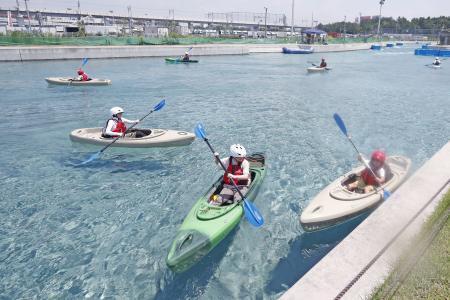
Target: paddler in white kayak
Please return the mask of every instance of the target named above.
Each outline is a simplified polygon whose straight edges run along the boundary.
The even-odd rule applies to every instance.
[[[214,195],[210,203],[214,205],[222,205],[231,204],[242,199],[238,192],[234,187],[231,182],[232,179],[243,195],[245,195],[251,182],[250,171],[250,165],[246,157],[246,150],[241,144],[234,144],[230,146],[230,157],[220,159],[219,153],[215,152],[214,155],[218,166],[222,169],[218,161],[219,158],[227,170],[224,174],[223,179],[223,188],[219,195]]]
[[[327,62],[326,64],[324,57],[323,59],[322,57],[321,62],[319,66],[320,68],[324,68],[327,67]]]
[[[92,79],[80,68],[77,72],[78,76],[73,79],[75,81],[88,81]]]
[[[439,58],[440,57],[436,57],[433,63],[433,65],[438,66],[442,63],[440,61]]]
[[[347,185],[347,189],[350,191],[354,191],[358,192],[369,193],[375,190],[377,186],[379,186],[385,183],[386,173],[385,167],[386,154],[380,150],[376,150],[372,153],[370,161],[366,160],[359,154],[358,159],[366,165],[369,165],[371,169],[372,169],[376,176],[366,167],[359,175],[357,180]]]
[[[136,138],[140,138],[145,136],[149,134],[149,133],[143,131],[138,129],[134,129],[130,132],[127,132],[127,128],[125,123],[131,124],[135,124],[139,123],[139,120],[129,120],[122,117],[124,110],[120,107],[114,107],[110,109],[112,117],[108,119],[102,131],[102,137],[106,138],[127,137]]]

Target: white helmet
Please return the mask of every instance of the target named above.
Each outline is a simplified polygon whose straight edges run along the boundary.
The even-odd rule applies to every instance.
[[[114,107],[110,109],[111,116],[112,114],[113,116],[119,114],[119,113],[123,113],[125,111],[120,107]]]
[[[190,53],[186,51],[185,54],[188,55]]]
[[[246,150],[242,145],[238,144],[234,144],[230,146],[230,152],[231,156],[236,157],[246,157]]]
[[[434,58],[437,60],[439,60],[439,57]]]

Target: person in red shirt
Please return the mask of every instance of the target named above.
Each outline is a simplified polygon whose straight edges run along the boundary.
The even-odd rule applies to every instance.
[[[350,191],[359,190],[364,191],[364,193],[368,193],[374,191],[376,187],[380,186],[384,184],[386,179],[386,175],[385,164],[386,156],[385,152],[380,150],[376,150],[372,153],[370,161],[364,160],[363,156],[358,156],[358,159],[363,162],[366,167],[359,175],[359,179],[347,185],[347,189]],[[368,168],[370,165],[370,169]]]
[[[77,71],[78,77],[76,77],[76,80],[81,81],[89,81],[90,79],[88,75],[81,69],[80,69]]]

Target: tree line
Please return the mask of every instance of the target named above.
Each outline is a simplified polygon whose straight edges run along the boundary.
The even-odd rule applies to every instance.
[[[397,33],[402,34],[412,34],[428,32],[429,33],[435,33],[450,28],[450,17],[442,16],[438,17],[428,17],[426,18],[422,17],[409,20],[403,17],[399,17],[395,19],[391,17],[381,17],[381,32]],[[378,17],[373,17],[369,20],[363,20],[359,23],[345,22],[338,22],[327,24],[319,24],[316,28],[329,32],[344,32],[351,34],[371,34],[376,33],[378,24]]]

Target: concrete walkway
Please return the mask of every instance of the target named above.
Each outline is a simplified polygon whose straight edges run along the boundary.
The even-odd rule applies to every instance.
[[[450,186],[450,141],[416,172],[386,201],[314,267],[306,274],[279,299],[285,300],[298,299],[368,299],[375,288],[384,282],[394,264],[403,251],[408,251],[413,236],[418,233],[426,219],[434,210],[436,206]]]
[[[125,58],[148,57],[181,56],[189,46],[185,45],[153,45],[151,46],[36,46],[0,47],[0,61],[15,61],[48,60],[81,59],[85,57],[94,58]],[[194,45],[190,53],[194,56],[215,55],[244,55],[252,53],[280,53],[284,47],[297,49],[298,44],[203,44],[201,45]],[[317,53],[362,50],[366,50],[370,49],[371,43],[348,43],[346,44],[312,45]]]

